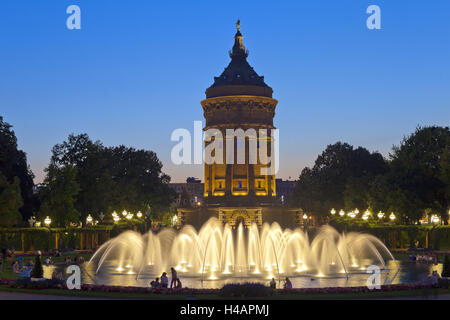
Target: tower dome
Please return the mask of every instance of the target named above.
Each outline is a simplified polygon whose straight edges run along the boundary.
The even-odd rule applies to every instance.
[[[206,91],[206,97],[209,98],[221,96],[252,95],[257,96],[272,97],[273,90],[264,81],[264,76],[259,76],[247,61],[247,59],[249,53],[243,43],[243,37],[240,31],[240,22],[239,19],[236,25],[237,31],[234,37],[235,41],[232,49],[229,53],[231,61],[219,77],[214,77],[214,82]]]

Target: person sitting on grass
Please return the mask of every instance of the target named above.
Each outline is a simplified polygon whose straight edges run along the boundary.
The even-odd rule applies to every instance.
[[[50,257],[47,257],[45,260],[45,264],[48,266],[52,264],[53,264],[53,263]]]
[[[12,271],[17,274],[20,273],[20,266],[18,262],[19,261],[15,261],[12,265]]]
[[[161,287],[161,283],[159,282],[159,278],[158,277],[154,279],[156,280],[151,281],[150,285],[152,289],[153,288],[159,288]]]
[[[161,284],[162,288],[168,288],[168,279],[166,271],[165,273],[164,271],[161,277]]]
[[[288,277],[286,277],[284,285],[284,289],[292,289],[292,284]]]

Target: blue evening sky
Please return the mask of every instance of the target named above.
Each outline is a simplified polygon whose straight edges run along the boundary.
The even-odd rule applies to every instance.
[[[43,179],[43,170],[48,164],[52,146],[65,140],[70,133],[85,133],[109,146],[122,144],[155,151],[164,164],[163,170],[172,176],[172,181],[183,181],[187,175],[203,178],[202,165],[176,166],[170,162],[170,152],[174,144],[169,138],[175,128],[193,129],[193,121],[204,119],[199,101],[205,98],[204,91],[229,63],[228,50],[232,47],[236,19],[241,19],[245,45],[250,51],[249,62],[274,90],[274,98],[279,100],[275,122],[280,131],[281,168],[278,177],[297,178],[303,167],[312,165],[315,158],[328,144],[343,141],[388,155],[393,144],[398,144],[404,135],[412,133],[417,125],[450,125],[450,1],[446,0],[370,0],[217,1],[59,0],[2,0],[0,8],[0,115],[14,127],[21,148],[26,152],[37,182]],[[382,15],[382,30],[366,29],[366,9],[371,4],[380,5]],[[66,29],[66,9],[71,3],[81,7],[82,30]]]

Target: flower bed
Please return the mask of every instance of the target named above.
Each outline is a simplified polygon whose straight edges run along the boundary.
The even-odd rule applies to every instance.
[[[370,290],[366,287],[343,287],[321,288],[307,288],[277,289],[272,292],[277,295],[308,294],[341,294],[358,293],[381,292],[404,291],[439,288],[448,288],[448,285],[433,285],[421,283],[410,283],[406,284],[383,285],[380,290]],[[122,286],[95,285],[91,284],[81,284],[81,291],[113,293],[142,294],[158,294],[163,295],[167,294],[184,296],[197,295],[213,295],[222,296],[222,289],[205,289],[187,288],[177,289],[136,287]],[[22,288],[35,290],[46,289],[53,289],[68,290],[65,283],[52,280],[48,280],[37,283],[24,279],[17,280],[5,279],[0,279],[0,285],[5,285],[11,288]]]

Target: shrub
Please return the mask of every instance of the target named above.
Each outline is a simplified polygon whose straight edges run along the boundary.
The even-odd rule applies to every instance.
[[[35,260],[34,266],[32,271],[31,273],[31,277],[34,278],[43,278],[43,270],[41,262],[40,255],[36,255]]]
[[[228,284],[224,285],[220,291],[219,295],[226,297],[265,297],[273,295],[273,289],[262,284],[258,283],[243,283],[241,284]]]
[[[449,255],[446,255],[444,261],[443,266],[442,277],[450,277],[450,260]]]

